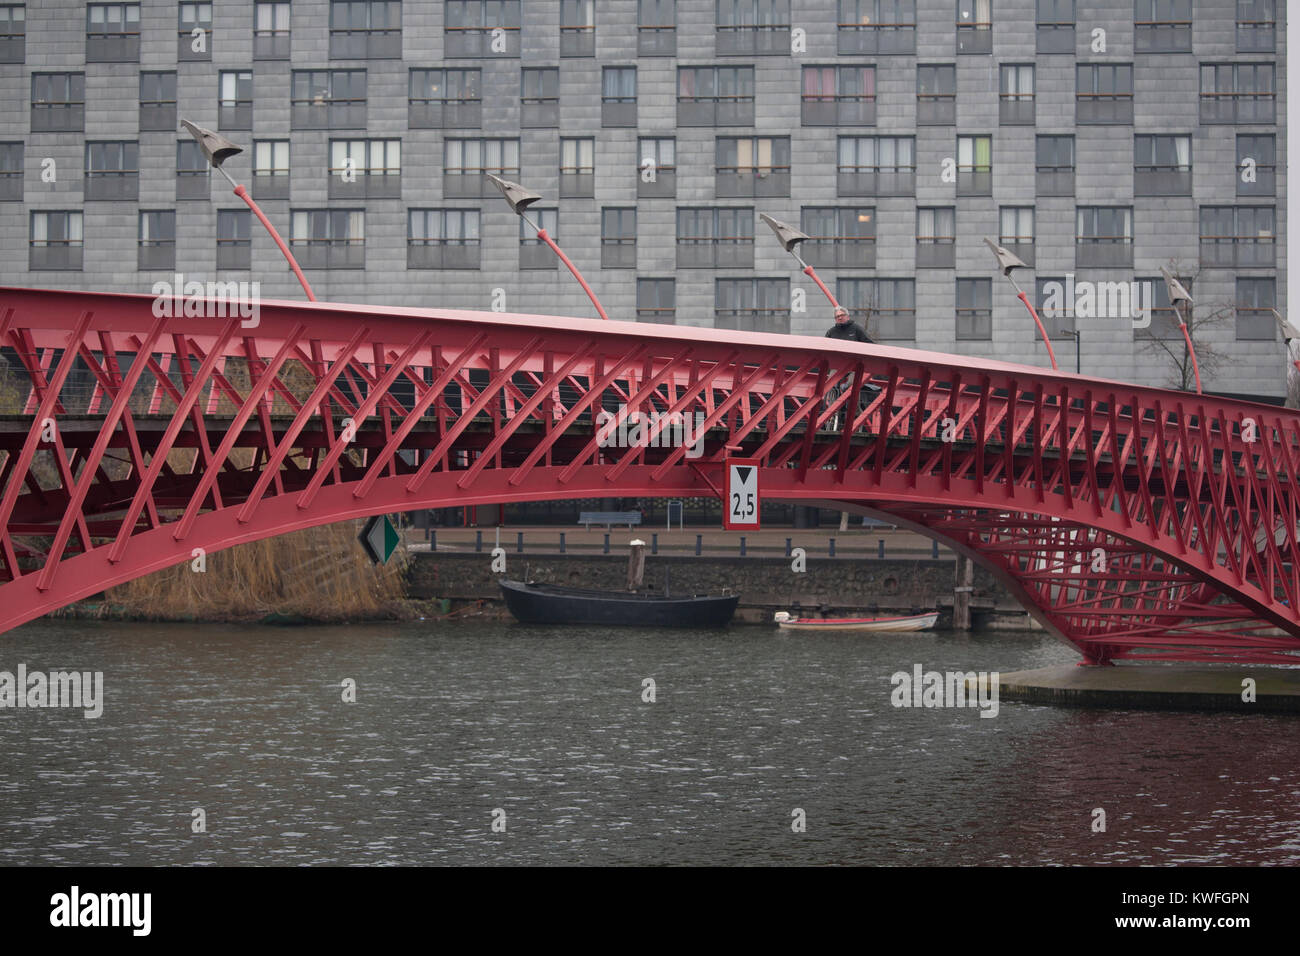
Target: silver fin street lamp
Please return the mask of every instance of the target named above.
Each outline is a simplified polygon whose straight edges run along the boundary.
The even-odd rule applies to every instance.
[[[500,190],[513,211],[535,231],[538,238],[551,248],[578,282],[593,304],[602,319],[608,321],[608,316],[596,295],[577,268],[546,231],[535,224],[526,214],[527,207],[541,199],[540,195],[529,190],[517,183],[509,181],[490,173],[486,173],[487,178]]]
[[[1026,263],[1009,250],[995,243],[986,236],[983,240],[993,253],[1000,269],[1010,282],[1018,297],[1030,313],[1045,344],[1052,369],[1057,370],[1058,364],[1049,338],[1038,314],[1025,292],[1020,289],[1012,274],[1013,270],[1027,267]]]
[[[831,303],[836,316],[842,313],[847,315],[847,311],[838,301],[818,275],[813,267],[805,262],[797,251],[798,244],[811,238],[807,234],[786,223],[764,214],[760,213],[760,219],[772,229],[783,248],[795,258],[804,273],[811,278]]]
[[[315,296],[305,276],[282,238],[242,185],[236,183],[223,167],[225,161],[243,151],[242,148],[219,134],[182,119],[181,124],[196,140],[210,165],[225,177],[232,187],[235,195],[244,201],[268,232],[284,256],[301,285],[309,301],[316,301]]]
[[[1202,387],[1198,361],[1183,312],[1190,314],[1190,308],[1193,303],[1191,296],[1182,284],[1165,266],[1161,266],[1160,270],[1165,282],[1168,298],[1178,320],[1192,364],[1198,394],[1202,394]],[[1183,311],[1179,309],[1180,304],[1185,304]]]

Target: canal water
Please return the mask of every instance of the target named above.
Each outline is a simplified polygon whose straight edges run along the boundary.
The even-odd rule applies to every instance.
[[[287,628],[40,621],[0,637],[0,671],[102,671],[103,716],[87,720],[80,709],[0,709],[0,865],[31,864],[1296,864],[1300,856],[1300,719],[1294,717],[1058,709],[1002,701],[995,718],[976,709],[892,707],[891,674],[911,670],[1013,670],[1074,660],[1069,650],[1037,634],[791,634],[754,626],[708,632],[536,628],[482,621]],[[355,703],[343,701],[347,680],[355,681]]]

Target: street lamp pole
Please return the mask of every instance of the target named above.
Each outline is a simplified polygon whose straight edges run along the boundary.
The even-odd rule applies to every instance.
[[[796,259],[805,275],[812,279],[829,301],[836,315],[842,312],[848,313],[817,274],[814,268],[803,260],[797,250],[798,244],[809,239],[808,235],[783,222],[761,213],[760,218],[773,230],[784,249]]]
[[[538,238],[550,247],[575,278],[589,298],[603,320],[608,320],[608,316],[596,295],[577,268],[551,237],[545,229],[539,227],[528,218],[525,211],[529,205],[540,200],[541,196],[528,190],[519,184],[504,179],[490,173],[485,174],[502,193],[514,212],[536,232]]]
[[[994,254],[999,266],[1033,319],[1045,344],[1052,369],[1057,370],[1058,366],[1052,345],[1039,316],[1025,292],[1021,290],[1012,275],[1013,270],[1017,268],[1027,268],[1026,264],[1018,257],[1004,247],[997,245],[989,238],[985,236],[984,241]]]
[[[1197,393],[1202,395],[1202,387],[1198,361],[1186,321],[1179,309],[1179,304],[1184,303],[1184,312],[1190,313],[1190,308],[1193,302],[1189,293],[1179,281],[1164,265],[1160,269],[1165,282],[1169,300],[1179,321],[1180,326],[1192,364],[1195,380]]]
[[[243,151],[243,148],[214,132],[198,126],[182,118],[181,123],[198,143],[210,165],[225,177],[232,187],[234,194],[244,201],[268,232],[284,256],[301,285],[309,301],[316,301],[313,291],[288,246],[242,185],[236,183],[222,166],[225,160]]]

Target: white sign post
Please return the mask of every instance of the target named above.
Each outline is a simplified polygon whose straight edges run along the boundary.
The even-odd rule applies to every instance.
[[[728,530],[760,530],[761,501],[759,486],[759,461],[755,459],[727,459],[725,463],[726,481],[723,506],[724,528]]]

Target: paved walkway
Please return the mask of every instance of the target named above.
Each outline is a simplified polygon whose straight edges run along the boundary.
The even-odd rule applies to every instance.
[[[656,535],[660,554],[694,555],[699,535],[702,556],[739,556],[742,536],[748,556],[784,556],[788,537],[792,547],[804,547],[809,557],[828,557],[833,539],[835,556],[879,558],[882,541],[886,558],[914,559],[934,557],[933,544],[928,538],[903,529],[851,527],[843,533],[833,526],[810,529],[773,528],[743,533],[703,527],[669,531],[662,527],[639,527],[631,531],[626,526],[606,528],[593,525],[589,531],[580,526],[506,526],[499,529],[499,544],[509,553],[517,553],[518,535],[523,534],[523,553],[559,553],[562,533],[566,552],[604,553],[606,533],[611,554],[626,555],[629,541],[640,538],[650,548]],[[433,529],[438,551],[473,551],[480,531],[483,549],[490,551],[498,543],[498,528],[437,528]],[[405,531],[406,542],[413,551],[428,549],[424,529],[410,528]],[[941,546],[937,557],[951,561],[952,552]]]

